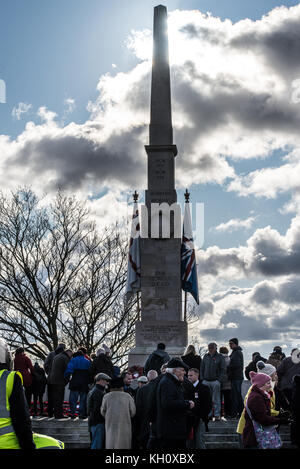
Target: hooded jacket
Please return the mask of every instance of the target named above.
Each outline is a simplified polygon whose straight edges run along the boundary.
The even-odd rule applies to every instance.
[[[114,368],[113,364],[111,360],[106,354],[102,353],[100,353],[93,361],[91,365],[90,372],[93,380],[97,374],[100,373],[104,373],[113,378],[114,374]]]
[[[159,375],[161,372],[160,368],[163,364],[167,363],[170,359],[170,357],[166,351],[161,349],[157,349],[152,353],[148,357],[144,366],[144,372],[145,376],[151,369],[157,371]],[[160,364],[160,365],[155,367],[151,366],[151,361],[154,356],[156,356],[161,360],[158,360]]]

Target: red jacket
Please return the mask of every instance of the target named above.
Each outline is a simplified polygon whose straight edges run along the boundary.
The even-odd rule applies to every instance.
[[[268,426],[276,424],[279,424],[280,420],[279,418],[271,416],[270,398],[261,390],[255,385],[250,393],[247,401],[247,405],[251,413],[252,418],[259,423],[264,426]],[[251,419],[248,414],[247,410],[245,408],[245,421],[246,421],[242,436],[243,444],[244,448],[251,447],[256,447],[257,443],[254,430]]]
[[[32,382],[32,374],[34,373],[34,369],[31,361],[29,357],[23,353],[16,355],[14,361],[14,371],[18,371],[22,374],[24,387],[28,387],[31,386]]]

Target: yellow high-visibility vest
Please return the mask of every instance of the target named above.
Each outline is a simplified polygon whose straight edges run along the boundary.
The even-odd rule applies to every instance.
[[[0,370],[0,449],[20,449],[18,439],[14,431],[10,414],[10,408],[9,399],[13,390],[14,378],[16,373],[21,377],[22,382],[23,382],[21,374],[19,372],[11,372],[7,370]],[[37,449],[64,449],[64,443],[54,438],[45,435],[33,434],[33,439]]]

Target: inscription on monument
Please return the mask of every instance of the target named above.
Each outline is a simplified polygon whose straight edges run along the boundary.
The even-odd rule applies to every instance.
[[[170,346],[174,345],[177,346],[182,344],[185,345],[185,337],[183,333],[183,328],[178,324],[165,324],[157,323],[153,324],[139,323],[139,336],[142,342],[147,344],[151,343],[156,344],[159,337],[162,342],[166,343]]]

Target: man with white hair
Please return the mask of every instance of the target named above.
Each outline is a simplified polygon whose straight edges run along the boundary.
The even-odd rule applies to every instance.
[[[171,359],[168,363],[165,375],[161,379],[158,385],[157,392],[157,417],[156,426],[157,436],[161,443],[161,450],[176,449],[186,449],[187,427],[187,411],[193,409],[195,405],[193,401],[184,399],[184,394],[182,385],[185,374],[188,368],[180,358],[176,357]]]
[[[149,382],[157,378],[158,374],[156,370],[151,370],[147,373],[147,377]]]

